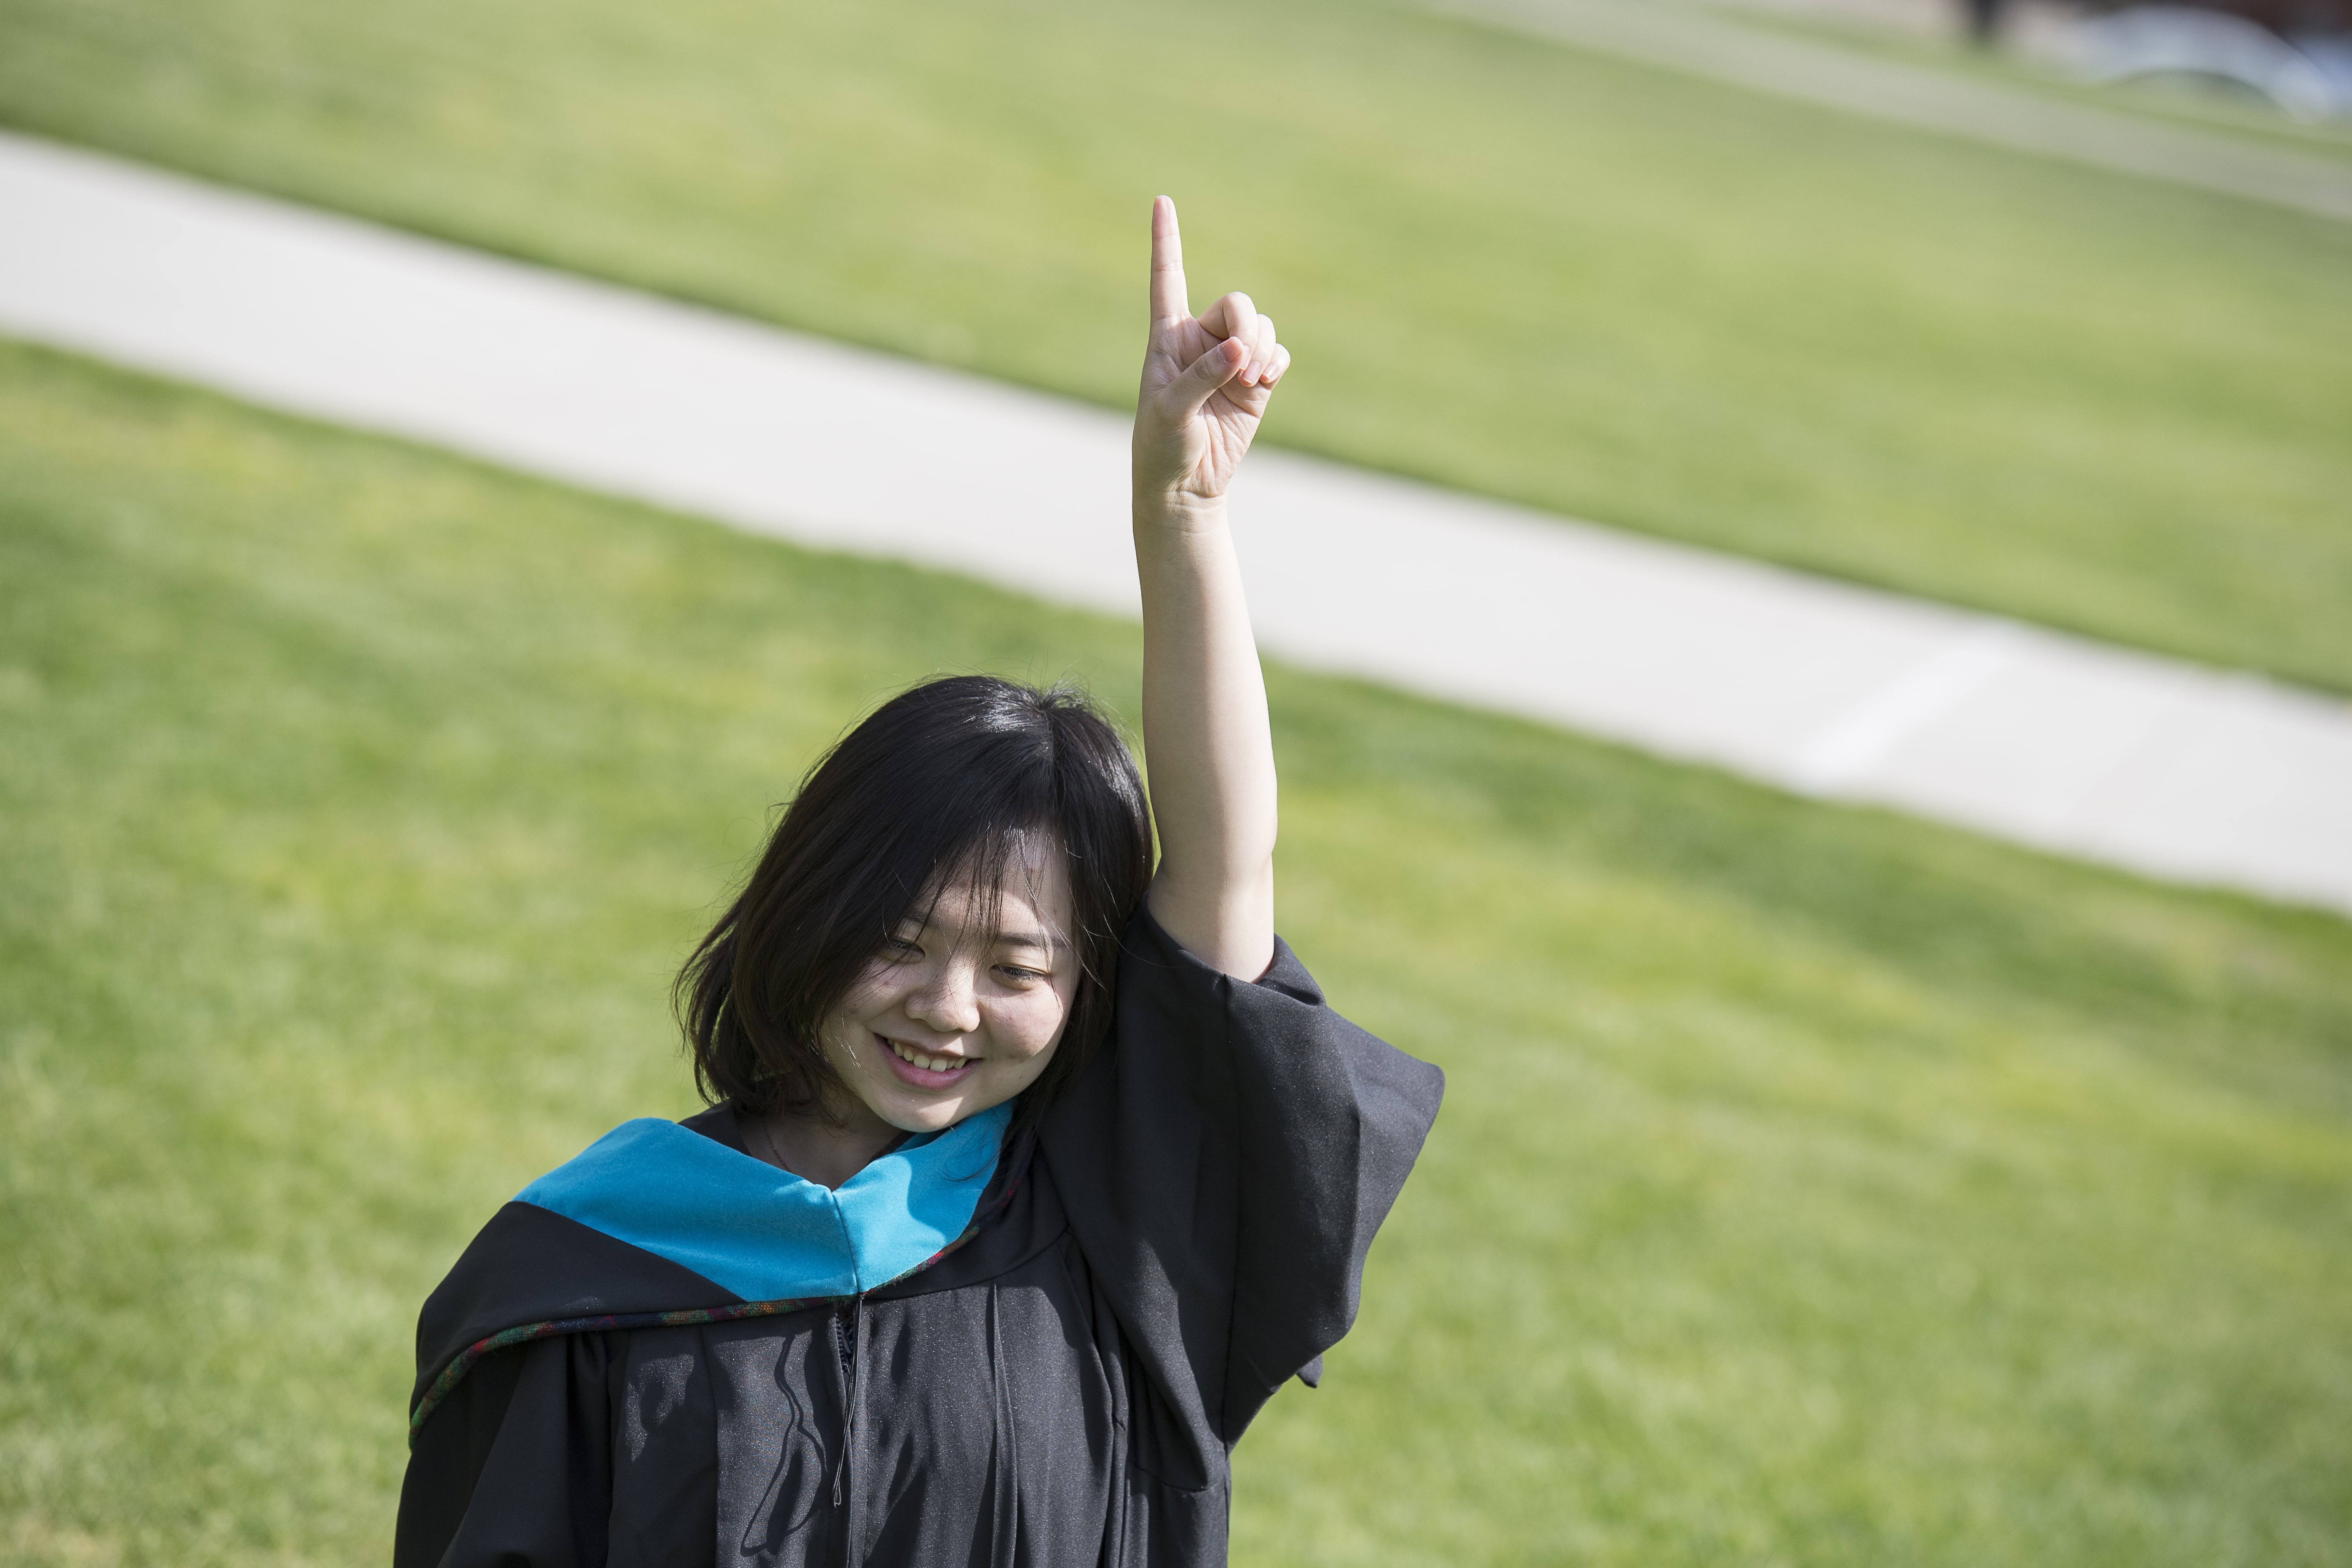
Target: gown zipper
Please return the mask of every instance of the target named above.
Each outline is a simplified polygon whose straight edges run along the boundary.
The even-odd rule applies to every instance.
[[[834,1321],[837,1352],[841,1353],[847,1382],[841,1453],[834,1477],[833,1503],[837,1509],[845,1506],[847,1472],[862,1405],[863,1368],[866,1357],[865,1293],[859,1292],[849,1308],[836,1314]],[[845,1347],[841,1341],[845,1331],[848,1339]]]

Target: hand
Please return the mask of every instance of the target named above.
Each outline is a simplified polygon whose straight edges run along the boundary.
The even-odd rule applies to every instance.
[[[1277,342],[1272,319],[1258,313],[1247,294],[1224,295],[1197,319],[1190,313],[1174,203],[1160,195],[1152,209],[1151,325],[1141,380],[1133,440],[1133,478],[1137,501],[1179,510],[1220,504],[1269,402],[1273,389],[1290,364],[1290,353]]]

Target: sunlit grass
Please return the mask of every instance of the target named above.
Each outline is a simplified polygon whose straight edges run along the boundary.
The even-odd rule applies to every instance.
[[[1580,514],[2204,658],[2352,689],[2352,226],[1911,132],[1360,0],[1161,5],[999,0],[826,5],[788,0],[417,0],[366,6],[305,0],[0,0],[0,121],[835,334],[1118,404],[1129,396],[1140,333],[1141,214],[1160,188],[1183,201],[1197,287],[1253,289],[1300,355],[1270,438]]]
[[[2136,884],[1909,823],[1809,805],[1541,731],[1277,669],[1273,686],[1286,786],[1281,923],[1347,1011],[1449,1070],[1448,1109],[1373,1262],[1364,1318],[1316,1394],[1285,1393],[1238,1452],[1237,1560],[1253,1563],[2341,1563],[2352,1504],[2352,931],[2341,921]],[[810,756],[883,691],[940,668],[1078,675],[1132,714],[1135,632],[922,572],[813,554],[19,350],[0,349],[0,1556],[32,1564],[374,1563],[387,1553],[415,1308],[478,1224],[525,1181],[624,1117],[690,1106],[663,1001],[667,976]]]

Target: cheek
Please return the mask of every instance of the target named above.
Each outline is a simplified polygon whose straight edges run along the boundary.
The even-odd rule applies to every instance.
[[[889,1011],[911,986],[902,967],[877,962],[863,973],[839,1005],[835,1016],[853,1023],[862,1030],[866,1020],[875,1018]]]
[[[1012,1009],[1003,1015],[1000,1028],[1002,1041],[1025,1061],[1035,1060],[1056,1044],[1070,1014],[1069,999],[1051,991],[1042,991],[1020,997]]]

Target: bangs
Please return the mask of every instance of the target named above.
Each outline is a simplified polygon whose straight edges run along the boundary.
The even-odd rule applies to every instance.
[[[941,868],[890,927],[896,931],[911,921],[935,928],[937,904],[950,889],[970,889],[972,894],[957,926],[959,938],[977,932],[992,944],[1004,935],[1003,907],[1007,891],[1019,891],[1037,912],[1045,934],[1059,950],[1073,945],[1072,932],[1048,919],[1045,883],[1057,856],[1061,858],[1066,883],[1069,868],[1059,834],[1046,825],[1003,826],[989,821],[969,843],[943,845],[937,864]]]

